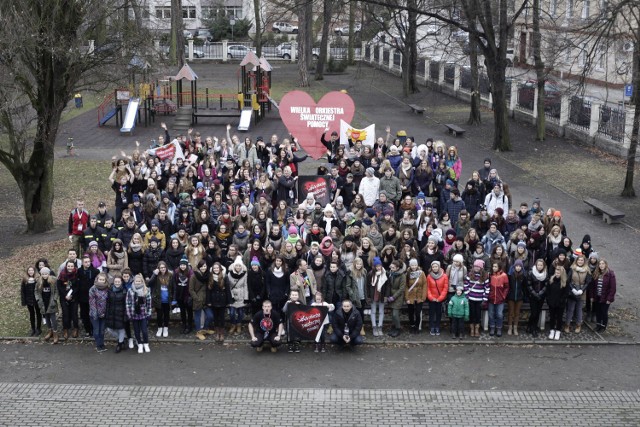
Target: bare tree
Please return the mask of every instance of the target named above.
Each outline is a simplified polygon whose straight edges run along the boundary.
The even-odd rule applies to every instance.
[[[299,22],[298,29],[298,56],[299,86],[302,87],[310,87],[309,66],[311,62],[312,54],[313,17],[313,5],[312,0],[301,0],[297,6]]]
[[[171,0],[171,30],[169,54],[170,63],[179,67],[183,66],[185,61],[183,23],[182,0]]]
[[[323,5],[323,18],[321,34],[321,40],[319,56],[316,65],[315,80],[323,80],[324,76],[324,69],[327,58],[328,49],[327,48],[328,44],[330,27],[334,8],[334,0],[324,0]]]
[[[127,37],[132,35],[123,31],[121,19],[122,2],[106,0],[23,0],[18,2],[0,2],[0,161],[9,171],[17,183],[21,193],[28,232],[40,233],[53,229],[52,205],[54,197],[54,148],[62,113],[76,91],[88,89],[100,90],[114,83],[113,76],[125,69],[129,59],[121,53],[126,41],[112,37],[110,42],[96,48],[93,54],[87,53],[86,40],[107,27],[107,35],[123,34]],[[134,39],[139,41],[142,54],[145,50],[140,41],[148,39],[138,34]]]

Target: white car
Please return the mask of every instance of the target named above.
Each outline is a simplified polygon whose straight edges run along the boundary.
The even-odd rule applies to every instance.
[[[335,34],[341,36],[350,34],[349,33],[349,27],[350,26],[346,25],[344,26],[335,28],[334,31]],[[356,24],[354,27],[354,32],[357,33],[361,31],[361,24]]]
[[[291,43],[282,43],[276,47],[277,56],[283,59],[287,60],[291,59],[292,55],[292,47]],[[312,48],[312,56],[313,60],[317,60],[319,56],[320,52],[319,48]]]
[[[276,33],[282,33],[297,34],[298,32],[298,26],[291,25],[290,23],[284,22],[275,22],[272,27],[272,31]]]
[[[244,58],[249,52],[253,50],[244,45],[228,45],[227,52],[227,57],[231,59],[239,58],[240,59]]]

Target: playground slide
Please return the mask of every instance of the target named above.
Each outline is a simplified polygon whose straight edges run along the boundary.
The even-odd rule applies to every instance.
[[[242,110],[239,122],[238,129],[240,131],[245,131],[249,130],[250,125],[253,111],[252,108],[248,107]]]
[[[103,117],[100,120],[100,126],[104,126],[109,120],[115,116],[118,110],[118,108],[113,108]]]
[[[120,131],[122,133],[131,133],[135,127],[135,122],[137,117],[139,102],[140,104],[140,98],[131,98],[127,107],[124,120],[123,125]]]

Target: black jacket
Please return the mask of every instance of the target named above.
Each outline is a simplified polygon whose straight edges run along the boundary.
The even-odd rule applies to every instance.
[[[119,288],[112,286],[108,292],[106,312],[106,326],[112,329],[123,329],[126,315],[126,298],[127,292],[124,285]]]
[[[222,280],[223,286],[222,290],[218,283],[214,282],[211,288],[207,287],[206,292],[205,301],[205,305],[209,307],[222,308],[226,307],[231,301],[231,295],[229,286],[225,285],[225,280]]]
[[[566,283],[564,287],[561,287],[561,283],[560,279],[552,276],[547,287],[546,296],[547,303],[550,308],[564,307],[567,299],[570,293],[570,284]]]
[[[153,270],[157,269],[158,262],[164,259],[164,252],[160,246],[155,249],[150,248],[145,251],[143,259],[143,274],[145,278],[150,278],[153,274]]]
[[[335,309],[335,311],[332,322],[332,326],[335,334],[339,337],[345,336],[345,324],[347,324],[349,328],[349,335],[352,341],[356,339],[360,335],[363,324],[363,321],[359,311],[354,307],[352,307],[349,317],[345,321],[345,314],[343,311],[342,307]]]
[[[79,268],[77,273],[78,283],[78,293],[77,298],[79,303],[89,303],[89,290],[94,284],[95,278],[101,272],[92,266],[85,270],[84,267]]]
[[[522,272],[522,275],[517,279],[515,273],[509,275],[509,290],[507,298],[508,301],[522,301],[524,298],[528,283],[528,275],[524,272]]]
[[[264,275],[263,271],[261,269],[256,272],[250,267],[247,273],[248,290],[249,294],[249,300],[253,303],[261,303],[267,296]]]

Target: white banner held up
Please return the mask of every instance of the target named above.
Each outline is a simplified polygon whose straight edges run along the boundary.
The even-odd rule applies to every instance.
[[[354,143],[357,141],[361,141],[363,145],[373,147],[375,142],[375,124],[370,125],[364,129],[357,129],[353,127],[349,124],[342,120],[340,122],[340,141],[342,145],[348,145],[348,140],[352,139]]]

